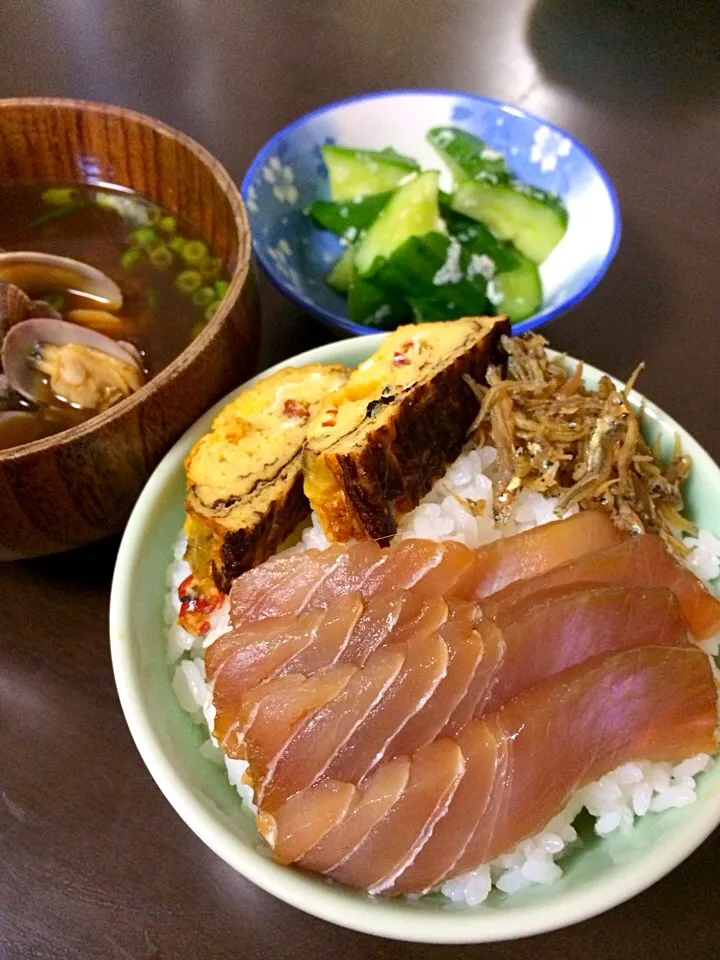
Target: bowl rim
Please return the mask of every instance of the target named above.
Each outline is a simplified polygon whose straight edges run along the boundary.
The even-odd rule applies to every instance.
[[[622,220],[617,192],[609,176],[591,151],[566,130],[511,102],[465,91],[442,88],[397,88],[358,94],[323,105],[297,118],[274,133],[258,151],[244,175],[241,185],[242,198],[247,203],[249,189],[254,182],[260,169],[274,150],[278,142],[308,121],[337,109],[359,102],[409,95],[424,97],[457,97],[496,107],[544,126],[569,140],[573,146],[595,169],[607,192],[610,201],[613,219],[613,232],[607,253],[595,273],[579,292],[555,308],[544,310],[514,326],[513,334],[521,333],[541,325],[570,310],[591,293],[606,273],[618,250],[622,232]],[[373,335],[379,332],[376,328],[357,323],[321,306],[304,294],[292,288],[276,270],[253,234],[252,246],[256,260],[265,274],[284,296],[297,306],[313,314],[330,328],[343,330],[354,335]]]
[[[237,186],[224,166],[210,151],[192,137],[164,122],[144,113],[122,106],[82,99],[43,97],[18,97],[12,98],[0,98],[0,127],[4,110],[58,108],[84,113],[94,113],[120,117],[155,131],[180,144],[197,158],[213,177],[230,204],[238,240],[238,259],[225,294],[215,314],[196,338],[162,370],[146,382],[141,388],[111,407],[81,423],[44,438],[0,451],[0,465],[51,450],[55,451],[101,429],[118,420],[174,379],[203,353],[226,323],[237,303],[249,277],[252,257],[252,245],[242,240],[251,236],[250,226],[244,201]],[[82,182],[93,183],[92,179]]]
[[[638,860],[614,866],[610,885],[604,876],[563,894],[558,905],[540,902],[519,907],[510,913],[477,913],[473,908],[460,910],[444,909],[398,913],[382,901],[349,897],[344,888],[303,876],[301,872],[277,865],[237,838],[216,816],[210,814],[174,765],[155,732],[142,700],[140,671],[134,662],[134,635],[132,623],[133,581],[147,532],[155,521],[164,489],[178,473],[188,449],[223,406],[242,389],[283,366],[323,362],[341,362],[343,354],[361,342],[369,354],[387,334],[378,334],[330,343],[285,360],[240,386],[208,411],[165,455],[146,485],[132,513],[121,542],[112,581],[109,622],[112,665],[120,703],[134,742],[152,777],[173,808],[200,839],[237,872],[267,892],[309,914],[353,930],[392,939],[430,943],[461,944],[516,939],[563,928],[598,915],[646,890],[687,858],[720,824],[720,783],[713,782],[711,809],[704,817],[689,817],[669,830],[666,836]],[[633,389],[629,398],[669,432],[680,434],[687,452],[714,476],[720,490],[720,468],[690,434],[661,409]],[[584,372],[594,378],[603,372],[583,362]]]

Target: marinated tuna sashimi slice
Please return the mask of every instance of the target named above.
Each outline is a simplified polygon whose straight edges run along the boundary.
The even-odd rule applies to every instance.
[[[407,757],[398,757],[380,767],[358,787],[352,804],[342,819],[313,848],[308,850],[298,861],[298,865],[315,872],[325,873],[338,866],[355,850],[368,834],[385,816],[401,795],[409,779],[410,761]],[[319,783],[308,790],[295,795],[293,799],[302,797],[308,804],[313,802],[313,794]],[[284,827],[278,815],[278,837]]]
[[[266,810],[271,812],[290,796],[312,785],[325,771],[338,751],[379,701],[396,678],[404,663],[405,653],[404,649],[385,647],[372,654],[363,668],[358,669],[341,693],[319,710],[301,726],[287,744],[270,771],[263,790],[259,792],[258,803],[263,799]],[[254,776],[251,759],[250,774]]]
[[[274,769],[277,758],[299,727],[343,691],[358,672],[358,668],[347,663],[319,673],[313,677],[305,678],[304,683],[290,688],[277,689],[260,701],[252,721],[246,729],[244,740],[249,769],[258,803],[262,795],[266,778]]]
[[[608,515],[598,509],[581,512],[562,520],[553,521],[512,536],[497,540],[478,549],[472,566],[455,587],[453,591],[457,596],[477,600],[503,589],[509,584],[536,576],[578,557],[621,543],[626,537],[615,525]]]
[[[410,865],[389,885],[384,888],[383,893],[393,894],[427,892],[437,886],[450,871],[463,852],[474,832],[479,819],[483,817],[492,793],[493,784],[502,775],[507,759],[507,744],[493,734],[487,724],[473,724],[455,738],[465,758],[465,772],[443,817],[435,824],[431,836]]]
[[[213,702],[219,715],[235,708],[244,694],[275,674],[286,662],[313,642],[323,617],[323,612],[313,612],[285,625],[284,629],[278,631],[276,621],[268,622],[267,634],[258,636],[252,643],[246,644],[241,641],[237,649],[227,655],[216,671],[208,670],[206,657],[206,678],[211,685]]]
[[[464,624],[450,623],[445,624],[439,633],[448,646],[448,665],[446,674],[435,691],[425,704],[399,731],[388,746],[385,755],[389,757],[412,753],[420,747],[433,741],[440,733],[448,722],[450,717],[465,695],[484,654],[484,642],[481,634]]]
[[[370,713],[337,753],[327,769],[326,776],[337,780],[359,783],[383,757],[391,740],[424,705],[433,694],[446,673],[448,665],[448,647],[438,634],[426,635],[420,634],[407,642],[404,664],[395,681]]]
[[[677,762],[702,752],[717,753],[715,731],[718,719],[716,689],[708,656],[700,649],[691,645],[683,647],[644,647],[593,658],[532,688],[489,718],[488,723],[508,746],[509,760],[505,772],[493,782],[493,794],[486,809],[492,811],[479,819],[474,835],[448,875],[456,875],[491,860],[538,831],[565,806],[574,791],[626,762],[642,760]]]
[[[537,683],[598,654],[643,646],[685,645],[691,642],[688,627],[676,596],[665,587],[633,587],[604,585],[600,586],[560,587],[539,596],[535,595],[499,614],[495,621],[502,631],[505,643],[503,660],[490,696],[481,707],[483,712],[490,713]]]
[[[464,772],[465,762],[459,746],[450,738],[443,738],[419,750],[412,759],[409,778],[403,794],[384,817],[346,859],[340,865],[329,871],[328,876],[337,881],[372,893],[388,884],[413,860],[431,833],[433,825],[443,815]]]
[[[258,830],[272,846],[274,859],[281,864],[290,864],[316,845],[335,826],[342,821],[358,792],[354,785],[325,779],[313,787],[312,803],[308,803],[302,793],[289,798],[275,817],[261,813],[257,817]]]
[[[328,574],[322,581],[320,585],[306,601],[305,609],[314,609],[327,606],[336,598],[354,591],[361,591],[366,580],[375,567],[379,567],[384,556],[384,552],[377,543],[371,540],[366,540],[353,545],[342,552]]]
[[[294,674],[287,676],[274,678],[266,681],[244,694],[238,703],[229,708],[216,713],[214,723],[213,734],[229,757],[236,759],[246,759],[246,752],[244,741],[245,733],[254,719],[261,702],[264,698],[280,691],[290,691],[305,683],[306,679],[303,675]]]
[[[366,598],[379,591],[391,588],[409,589],[441,563],[445,553],[443,545],[434,541],[409,538],[399,543],[386,551],[385,562],[372,570],[362,586],[363,594]]]
[[[442,731],[443,735],[453,736],[477,715],[484,713],[484,706],[489,700],[501,669],[505,651],[505,643],[501,630],[492,622],[482,621],[475,626],[483,641],[483,657],[477,666],[468,686],[467,691],[454,710]]]
[[[300,554],[272,558],[243,574],[233,582],[230,592],[230,615],[232,623],[242,625],[256,620],[298,612],[307,598],[318,586],[344,551],[341,545],[333,545],[325,551],[312,549]]]
[[[405,643],[420,637],[426,637],[436,632],[448,620],[448,607],[442,597],[421,598],[411,591],[407,593],[400,616],[390,635],[389,640],[394,643]]]
[[[398,589],[385,592],[377,593],[369,600],[351,635],[343,652],[343,660],[362,665],[374,651],[386,642],[399,619],[409,595],[405,590]]]
[[[421,596],[429,597],[440,596],[449,596],[464,574],[468,572],[475,562],[475,552],[463,544],[455,541],[446,541],[442,543],[443,555],[439,564],[427,572],[413,587],[413,592]]]
[[[338,598],[328,607],[318,627],[314,641],[285,663],[278,672],[279,675],[297,673],[310,675],[342,659],[342,655],[351,638],[363,612],[363,602],[360,593],[356,591],[345,597]]]
[[[532,579],[513,584],[483,601],[482,606],[486,616],[495,617],[503,610],[533,594],[571,583],[620,584],[627,586],[663,586],[673,591],[678,598],[684,615],[694,636],[701,641],[720,632],[720,601],[712,595],[696,576],[671,556],[658,536],[646,534],[626,541],[614,547],[589,554]]]

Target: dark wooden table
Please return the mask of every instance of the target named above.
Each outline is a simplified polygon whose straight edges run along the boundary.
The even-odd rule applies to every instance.
[[[716,458],[720,458],[716,387],[720,362],[719,311],[720,22],[716,0],[647,2],[464,0],[125,0],[6,0],[0,6],[0,96],[57,95],[113,101],[155,115],[201,140],[239,180],[256,150],[284,123],[325,102],[367,90],[419,86],[453,87],[508,99],[567,128],[596,154],[616,184],[623,212],[623,240],[616,261],[595,293],[549,329],[553,343],[623,377],[644,357],[648,365],[640,387],[687,426]],[[107,607],[117,540],[68,555],[0,567],[0,957],[4,960],[221,960],[228,958],[482,957],[491,960],[716,960],[720,953],[718,833],[668,879],[621,908],[568,930],[514,943],[458,948],[397,944],[337,929],[276,901],[237,875],[189,832],[156,788],[134,748],[117,701],[108,652]],[[328,339],[325,331],[265,288],[264,365]]]

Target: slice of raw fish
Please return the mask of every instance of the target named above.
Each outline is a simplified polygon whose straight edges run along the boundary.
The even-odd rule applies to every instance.
[[[377,543],[371,540],[366,540],[346,547],[321,583],[304,604],[307,609],[315,609],[319,607],[327,607],[332,601],[353,591],[361,591],[372,569],[381,565],[379,561],[384,557],[384,553]]]
[[[227,710],[215,715],[213,734],[229,757],[236,759],[246,759],[246,752],[244,742],[245,733],[254,719],[261,702],[265,697],[280,691],[289,691],[305,683],[306,677],[296,674],[291,676],[278,677],[268,680],[244,694],[232,710]]]
[[[359,785],[353,803],[343,818],[313,848],[308,850],[298,861],[298,865],[315,872],[326,873],[340,864],[354,851],[376,824],[382,820],[401,795],[409,779],[410,761],[407,757],[399,757],[378,768],[369,778]],[[302,798],[308,804],[313,804],[313,793],[321,784],[317,784],[291,799]],[[281,818],[283,807],[278,813],[277,836],[281,836],[286,828]]]
[[[206,672],[206,678],[211,685],[213,702],[217,712],[216,725],[226,730],[235,718],[234,714],[243,695],[273,675],[289,660],[313,641],[324,614],[320,611],[305,615],[279,633],[273,628],[250,644],[242,643],[224,659],[216,672]]]
[[[449,596],[452,592],[455,586],[468,571],[475,562],[475,552],[463,544],[455,541],[447,541],[442,543],[443,555],[438,565],[428,571],[413,587],[413,592],[423,597]]]
[[[474,724],[458,735],[457,741],[465,760],[465,773],[444,816],[436,823],[429,839],[412,862],[383,892],[389,894],[428,892],[439,884],[460,857],[472,836],[478,822],[484,815],[491,796],[493,785],[501,776],[507,762],[507,743],[493,735],[487,724]],[[334,832],[342,831],[342,823]]]
[[[630,586],[664,586],[673,591],[678,598],[684,615],[694,636],[701,641],[720,632],[720,601],[714,597],[694,574],[671,556],[660,538],[654,535],[642,535],[605,550],[600,550],[559,567],[533,579],[515,583],[483,601],[482,608],[486,616],[495,617],[502,610],[533,594],[571,583],[609,583]]]
[[[407,591],[405,601],[399,618],[391,633],[389,640],[394,643],[405,643],[420,636],[425,637],[437,631],[446,621],[448,617],[448,606],[442,597],[435,597],[423,598],[416,595],[414,591]]]
[[[447,875],[456,875],[503,854],[539,830],[566,805],[575,790],[627,762],[641,760],[677,762],[702,752],[716,754],[717,694],[709,658],[701,649],[691,645],[683,647],[645,647],[598,656],[539,684],[489,718],[489,726],[496,725],[500,738],[508,744],[509,760],[505,772],[493,782],[493,794],[468,845]],[[483,721],[477,721],[468,731],[482,729]]]
[[[614,585],[578,586],[562,586],[539,596],[533,596],[499,613],[495,622],[501,629],[505,643],[503,660],[490,696],[483,705],[483,712],[490,713],[539,682],[598,654],[644,646],[684,645],[691,642],[688,627],[676,596],[666,587],[630,587]]]
[[[407,641],[404,664],[395,681],[353,734],[338,751],[325,772],[328,777],[341,781],[359,783],[382,759],[390,742],[409,720],[417,714],[432,696],[446,673],[448,665],[448,647],[437,633],[426,635],[421,633]]]
[[[484,642],[481,634],[465,624],[449,622],[439,631],[448,648],[448,665],[446,674],[435,691],[422,708],[410,718],[389,744],[385,753],[387,757],[411,754],[420,747],[431,742],[438,736],[465,695],[484,654]]]
[[[297,618],[293,616],[280,618],[271,618],[253,623],[249,623],[243,627],[230,627],[227,631],[216,638],[205,651],[205,673],[207,678],[213,677],[219,670],[226,658],[240,647],[251,643],[267,635],[274,629],[279,633],[285,632],[294,622]]]
[[[456,707],[441,732],[449,736],[454,735],[476,716],[483,714],[485,705],[489,700],[501,669],[505,651],[505,643],[501,630],[491,621],[481,621],[476,628],[482,639],[483,645],[483,656],[472,677],[465,694]]]
[[[372,570],[362,586],[363,597],[368,597],[376,592],[391,588],[409,589],[440,564],[445,554],[443,544],[429,540],[409,538],[387,550],[385,562]]]
[[[357,793],[355,785],[325,779],[313,787],[312,803],[308,803],[302,793],[289,798],[275,817],[261,813],[257,817],[258,830],[272,846],[274,859],[281,864],[290,864],[301,857],[319,843],[326,834],[344,818]]]
[[[305,679],[303,683],[291,688],[279,689],[261,699],[252,721],[246,730],[244,739],[249,768],[258,803],[263,792],[266,777],[273,772],[277,758],[299,727],[342,692],[358,672],[358,668],[348,664],[342,664]]]
[[[389,636],[400,618],[405,604],[409,596],[406,590],[398,589],[377,593],[371,597],[355,627],[343,652],[343,660],[362,665],[372,653],[388,640]]]
[[[562,520],[553,521],[512,536],[497,540],[478,549],[473,565],[454,587],[453,594],[469,599],[478,600],[502,589],[513,582],[534,577],[575,558],[621,543],[626,538],[605,512],[589,509]]]
[[[325,771],[337,752],[350,737],[384,695],[401,670],[405,657],[405,650],[395,647],[383,647],[369,657],[364,667],[357,671],[339,695],[319,710],[303,724],[289,741],[268,774],[268,778],[256,801],[263,800],[265,809],[271,812],[290,796],[312,785]],[[249,739],[252,728],[246,736],[250,761],[250,773],[254,777]],[[330,670],[339,670],[339,665]]]
[[[445,812],[464,773],[465,763],[460,747],[450,738],[443,738],[419,750],[412,759],[409,778],[403,793],[386,815],[342,863],[328,872],[328,876],[338,882],[367,890],[372,893],[390,883],[416,856],[430,835],[434,824]]]
[[[244,624],[255,620],[297,612],[311,591],[317,588],[323,576],[327,574],[337,558],[344,553],[343,546],[336,544],[323,551],[312,549],[300,554],[272,558],[243,574],[233,582],[230,592],[230,614],[233,624]]]
[[[340,597],[333,601],[324,612],[323,619],[318,627],[314,641],[285,663],[279,671],[279,675],[297,673],[310,675],[342,659],[343,652],[347,646],[363,613],[363,603],[361,594],[357,591],[345,597]]]

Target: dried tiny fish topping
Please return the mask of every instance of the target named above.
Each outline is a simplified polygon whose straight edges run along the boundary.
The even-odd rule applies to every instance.
[[[482,444],[488,437],[497,449],[499,466],[493,505],[497,521],[506,522],[520,490],[528,489],[559,498],[555,513],[561,518],[574,503],[581,509],[605,508],[620,527],[635,535],[645,532],[659,533],[673,552],[681,556],[687,553],[680,534],[697,532],[694,525],[682,516],[684,505],[681,487],[691,468],[690,458],[681,451],[678,437],[670,462],[663,461],[658,443],[651,449],[642,436],[640,415],[635,412],[627,399],[644,364],[638,366],[622,390],[604,375],[595,391],[583,386],[581,363],[569,371],[562,358],[551,359],[546,352],[547,341],[537,333],[500,339],[508,358],[507,376],[504,380],[498,367],[488,370],[487,388],[467,379],[482,406],[469,432]]]

